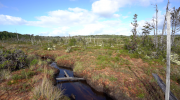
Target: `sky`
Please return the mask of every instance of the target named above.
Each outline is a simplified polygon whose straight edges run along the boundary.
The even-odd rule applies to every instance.
[[[138,29],[138,34],[141,34],[143,26],[147,20],[150,23],[154,15],[155,18],[155,6],[157,3],[158,9],[158,30],[162,30],[162,27],[166,10],[166,7],[168,0],[0,0],[0,31],[17,32],[21,34],[31,34],[43,36],[60,36],[91,35],[103,35],[107,34],[112,35],[125,35],[127,36],[132,35],[131,29],[133,28],[131,24],[133,21],[133,15],[137,13]],[[180,0],[169,0],[170,4],[169,8],[175,7],[176,8],[180,7]]]

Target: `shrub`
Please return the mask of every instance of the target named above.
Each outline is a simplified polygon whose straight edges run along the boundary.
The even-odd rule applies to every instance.
[[[1,49],[0,56],[1,60],[0,61],[0,69],[4,69],[15,70],[19,69],[24,68],[27,66],[26,60],[27,56],[25,55],[23,51],[15,49],[7,50]]]

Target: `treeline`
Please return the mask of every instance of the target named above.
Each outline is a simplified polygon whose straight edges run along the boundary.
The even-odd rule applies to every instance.
[[[27,34],[23,35],[18,33],[14,33],[6,31],[0,31],[0,40],[4,40],[12,38],[29,38],[31,36]]]
[[[17,35],[17,34],[10,32],[5,31],[1,31],[3,32],[0,32],[0,39],[3,40],[10,38],[15,38]],[[18,36],[19,35],[20,35],[19,33]]]

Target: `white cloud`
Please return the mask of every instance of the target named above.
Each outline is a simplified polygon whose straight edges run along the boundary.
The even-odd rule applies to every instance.
[[[15,17],[7,15],[2,15],[1,13],[0,18],[0,24],[5,25],[22,25],[27,23],[27,21],[22,19],[22,18],[19,17]]]
[[[118,18],[122,15],[117,14],[113,14],[114,19],[115,18]]]
[[[112,17],[113,13],[117,12],[118,11],[120,10],[118,9],[126,6],[129,5],[134,5],[149,6],[152,2],[152,4],[157,3],[163,2],[163,0],[99,0],[94,2],[93,2],[92,6],[92,10],[93,12],[98,14],[104,17]]]
[[[130,16],[122,16],[124,20],[125,19],[129,17]]]
[[[36,17],[39,21],[32,21],[27,24],[29,25],[42,26],[46,27],[44,26],[67,26],[80,25],[85,24],[92,23],[98,20],[99,18],[100,17],[87,10],[76,7],[77,8],[68,8],[68,10],[60,10],[52,11],[48,12],[48,16],[44,16]]]
[[[95,13],[97,13],[101,15],[106,17],[110,17],[111,15],[117,11],[118,11],[119,7],[117,0],[98,0],[100,1],[95,1],[92,5],[92,11]]]
[[[91,24],[84,24],[82,28],[75,30],[70,29],[73,27],[64,27],[54,28],[54,30],[52,31],[53,32],[47,33],[47,35],[56,36],[68,36],[70,34],[71,36],[78,35],[85,35],[100,34],[114,34],[125,35],[129,35],[130,33],[130,29],[127,24],[124,24],[120,22],[122,21],[111,20],[109,21],[98,22]]]

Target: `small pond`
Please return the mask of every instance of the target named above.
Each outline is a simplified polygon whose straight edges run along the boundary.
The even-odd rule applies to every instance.
[[[61,87],[63,89],[65,89],[64,94],[65,95],[71,98],[71,100],[74,100],[71,95],[71,94],[75,95],[75,100],[114,100],[108,96],[104,93],[103,92],[99,92],[90,87],[91,86],[87,84],[86,81],[63,81],[57,80],[57,82],[56,80],[57,84],[56,86],[60,88]],[[60,71],[60,72],[56,77],[56,78],[65,77],[64,69],[66,71],[69,76],[70,77],[74,77],[73,72],[71,69],[69,69],[58,67],[56,63],[54,61],[52,64],[51,62],[51,66],[59,69]]]

